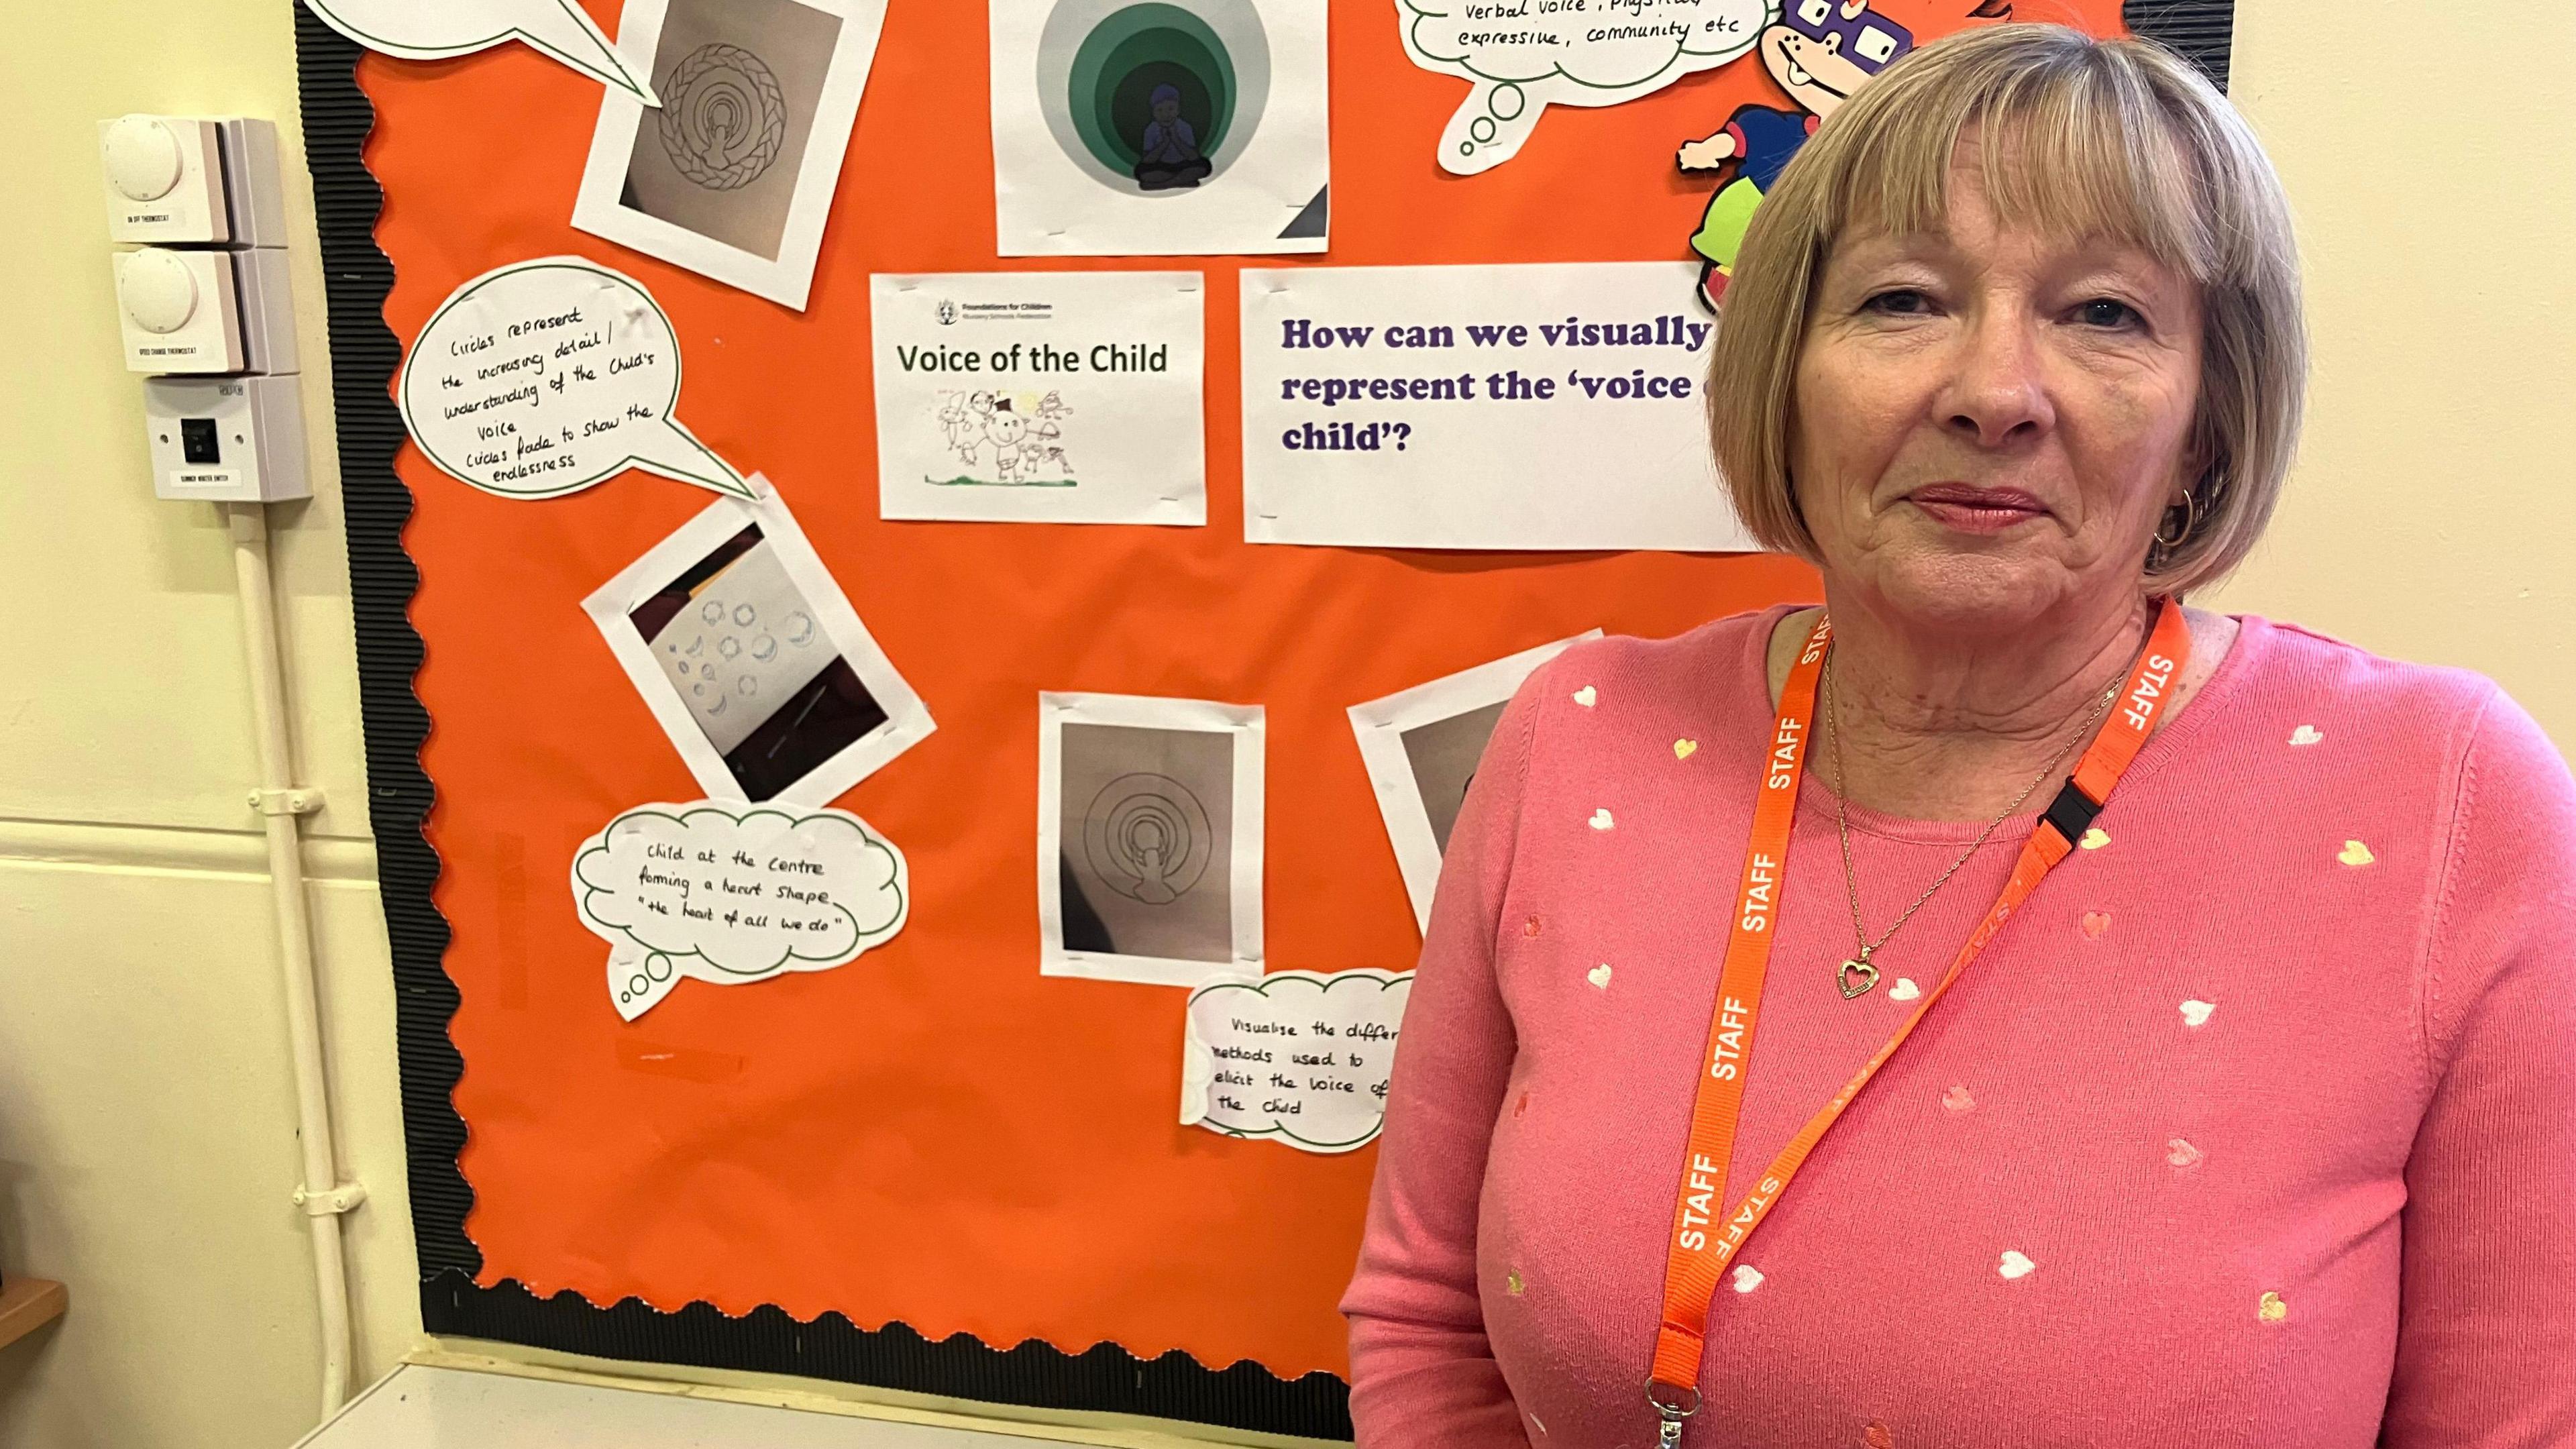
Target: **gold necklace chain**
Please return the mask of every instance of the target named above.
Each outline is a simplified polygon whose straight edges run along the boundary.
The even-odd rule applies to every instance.
[[[1846,781],[1833,688],[1833,648],[1829,644],[1824,666],[1824,724],[1835,775],[1833,783],[1842,863],[1858,955],[1841,963],[1837,971],[1837,983],[1847,1001],[1866,993],[1876,984],[1879,973],[1870,958],[1981,849],[1996,829],[2020,809],[2037,789],[2056,772],[2079,742],[2089,738],[2119,693],[2121,680],[2116,677],[2099,698],[2083,725],[2021,792],[1979,831],[1966,849],[1873,941],[1869,940],[1858,895],[1844,786]]]

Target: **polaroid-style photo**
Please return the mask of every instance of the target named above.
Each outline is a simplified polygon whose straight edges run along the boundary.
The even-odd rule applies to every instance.
[[[883,22],[887,0],[629,0],[619,25],[618,51],[649,72],[663,105],[651,109],[621,89],[606,90],[571,220],[575,227],[803,311],[821,239]]]
[[[1073,693],[1040,694],[1038,880],[1043,974],[1187,987],[1262,970],[1263,790],[1264,712],[1261,707],[1167,698]]]
[[[1313,0],[989,0],[998,248],[1001,255],[1171,255],[1322,252],[1327,246],[1328,192],[1326,3]]]
[[[1484,749],[1506,705],[1531,673],[1570,645],[1603,635],[1595,628],[1353,707],[1348,712],[1420,928],[1426,932],[1442,861],[1451,832]]]
[[[709,798],[822,807],[932,732],[934,725],[923,702],[889,662],[766,479],[754,474],[755,501],[720,499],[584,600],[584,608]]]

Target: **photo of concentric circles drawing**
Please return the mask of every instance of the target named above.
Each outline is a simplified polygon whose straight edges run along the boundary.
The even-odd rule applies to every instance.
[[[764,174],[781,153],[788,111],[782,88],[770,67],[751,51],[725,43],[703,45],[685,56],[658,84],[664,102],[657,114],[661,142],[677,170],[688,179],[710,190],[732,190],[748,184]]]
[[[1085,813],[1084,846],[1088,862],[1102,881],[1119,894],[1147,904],[1169,904],[1196,886],[1210,859],[1213,837],[1207,813],[1198,798],[1181,783],[1160,774],[1140,773],[1121,775],[1104,786]]]

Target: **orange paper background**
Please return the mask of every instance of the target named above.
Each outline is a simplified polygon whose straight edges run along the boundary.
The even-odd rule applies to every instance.
[[[674,319],[686,358],[678,417],[743,472],[765,471],[939,729],[842,799],[909,854],[916,901],[902,936],[841,969],[722,989],[690,981],[632,1026],[611,1009],[603,944],[578,924],[565,878],[576,845],[625,807],[701,794],[578,603],[709,501],[707,492],[639,473],[557,501],[517,502],[476,492],[405,449],[399,467],[419,506],[405,538],[422,576],[411,617],[427,648],[417,688],[435,723],[424,753],[460,1009],[452,1023],[482,1279],[674,1309],[701,1298],[737,1315],[761,1303],[1009,1345],[1034,1336],[1075,1352],[1105,1338],[1147,1357],[1177,1347],[1216,1367],[1249,1357],[1284,1375],[1346,1368],[1337,1299],[1355,1256],[1375,1149],[1329,1158],[1176,1125],[1183,991],[1039,976],[1035,844],[1038,690],[1162,694],[1268,707],[1267,960],[1278,969],[1410,968],[1419,940],[1345,713],[1346,706],[1589,627],[1656,636],[1777,599],[1815,597],[1804,566],[1764,556],[1450,554],[1246,545],[1242,540],[1235,274],[1240,266],[1683,259],[1707,189],[1671,159],[1745,100],[1784,103],[1751,58],[1615,109],[1550,111],[1519,157],[1475,179],[1437,171],[1432,148],[1466,84],[1407,63],[1390,0],[1331,0],[1332,250],[1320,259],[996,258],[984,7],[893,0],[803,316],[569,227],[600,87],[515,45],[445,63],[364,60],[360,77],[381,113],[367,155],[388,196],[377,236],[398,272],[385,315],[406,342],[456,285],[502,262],[567,252],[590,256],[642,280]],[[877,518],[867,274],[1056,267],[1207,271],[1207,527],[884,522]],[[1960,26],[1972,4],[1881,3],[1925,38]],[[2116,30],[2113,0],[2020,9]]]

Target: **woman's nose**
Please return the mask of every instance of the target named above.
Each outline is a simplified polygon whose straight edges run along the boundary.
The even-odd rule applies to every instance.
[[[2054,423],[2053,408],[2041,374],[2039,347],[2031,314],[2018,307],[1987,306],[1977,309],[1962,335],[1945,409],[1949,430],[1984,447],[2001,447],[2045,432]]]

